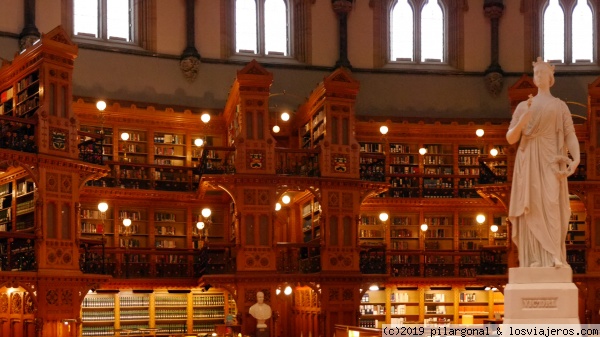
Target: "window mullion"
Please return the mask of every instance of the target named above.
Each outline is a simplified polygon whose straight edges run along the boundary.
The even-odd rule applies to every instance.
[[[100,27],[99,31],[100,33],[100,39],[107,40],[108,40],[107,23],[108,12],[107,5],[107,0],[100,0],[99,3],[100,8],[99,9],[99,20],[98,20]]]
[[[414,18],[414,36],[413,40],[414,48],[414,63],[421,63],[421,50],[422,46],[421,35],[421,15],[423,6],[420,3],[419,6],[416,6],[413,12]]]
[[[257,41],[258,45],[257,54],[260,55],[266,55],[265,46],[265,8],[264,4],[265,0],[257,0],[257,12],[256,10],[257,16]]]
[[[564,64],[573,64],[575,60],[574,60],[572,55],[573,51],[572,46],[573,41],[572,34],[573,29],[572,25],[573,19],[574,6],[564,6],[565,19],[564,20],[565,24],[564,33],[564,42],[565,40],[564,47]]]

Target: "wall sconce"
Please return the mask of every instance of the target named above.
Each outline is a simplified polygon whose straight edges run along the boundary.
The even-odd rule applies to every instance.
[[[199,238],[200,245],[199,249],[203,247],[205,242],[208,241],[208,226],[212,223],[211,216],[212,212],[209,208],[205,208],[201,210],[201,215],[203,219],[198,221],[196,224],[197,231],[196,234],[197,234]]]
[[[381,131],[379,132],[383,135],[386,135],[387,134],[389,130],[387,126],[383,125],[384,126],[381,126],[379,130]]]
[[[211,117],[209,113],[203,113],[201,116],[201,121],[206,124],[210,121]]]
[[[388,213],[383,212],[379,214],[379,219],[384,222],[388,220],[389,218],[389,217]]]
[[[484,135],[484,130],[482,129],[477,129],[475,133],[476,133],[477,137],[481,137],[480,138]]]
[[[424,155],[427,153],[427,149],[425,147],[421,147],[419,150],[419,154]]]
[[[476,216],[476,220],[478,224],[482,224],[484,223],[486,219],[485,215],[481,214],[479,214]]]
[[[499,152],[496,148],[492,148],[490,151],[490,155],[493,157],[496,157],[497,156]]]

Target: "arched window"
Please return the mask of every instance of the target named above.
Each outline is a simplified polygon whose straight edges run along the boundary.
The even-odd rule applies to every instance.
[[[383,0],[371,2],[374,9],[375,66],[404,67],[413,67],[417,66],[432,67],[449,66],[453,68],[462,68],[463,50],[462,44],[463,26],[463,13],[467,8],[463,3],[452,0]]]
[[[133,19],[132,15],[133,11],[132,1],[114,0],[74,0],[74,35],[80,37],[90,37],[105,40],[113,40],[127,42],[131,42],[133,39],[132,23]]]
[[[598,29],[597,15],[598,11],[598,3],[590,0],[532,0],[526,3],[524,9],[526,21],[524,25],[534,28],[526,31],[528,40],[530,44],[526,51],[525,56],[529,63],[538,56],[542,56],[544,60],[553,62],[559,66],[576,66],[580,69],[597,69],[597,48],[599,41],[599,34],[595,33]]]
[[[72,35],[75,41],[80,43],[107,44],[128,48],[132,46],[154,49],[154,42],[151,42],[154,37],[155,29],[153,28],[156,23],[149,19],[156,10],[155,0],[62,0],[65,15],[63,15],[62,24]]]
[[[289,12],[287,0],[235,0],[235,49],[237,53],[241,53],[265,55],[273,55],[288,56],[290,48],[288,43],[289,39]]]
[[[421,12],[421,62],[445,62],[443,53],[444,47],[444,21],[442,9],[438,3],[434,0],[430,0],[423,8]]]
[[[270,61],[277,58],[277,62],[293,62],[298,61],[310,64],[311,56],[312,37],[311,33],[312,17],[311,11],[314,4],[309,1],[275,0],[225,0],[221,8],[223,17],[229,20],[221,26],[221,34],[228,40],[224,41],[227,48],[222,48],[221,58],[231,58],[241,60],[257,59],[259,61]]]
[[[398,0],[392,7],[390,15],[390,48],[391,61],[406,61],[413,62],[418,59],[421,62],[445,62],[444,53],[444,17],[442,9],[436,0],[431,0],[425,3],[421,10],[413,10],[411,3],[416,4],[410,0]],[[420,35],[415,34],[414,29],[415,21],[420,28]]]

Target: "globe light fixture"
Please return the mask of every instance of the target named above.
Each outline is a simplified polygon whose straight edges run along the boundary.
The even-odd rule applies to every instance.
[[[211,117],[209,113],[203,113],[201,116],[201,118],[202,122],[206,124],[207,123],[210,121]]]
[[[290,117],[289,113],[285,112],[283,112],[280,117],[281,117],[281,120],[284,121],[289,121]]]
[[[275,205],[275,211],[277,211],[281,210],[282,206],[278,201]]]
[[[490,228],[490,230],[494,233],[496,233],[498,230],[499,229],[497,225],[493,224],[495,225],[491,225]]]
[[[108,204],[105,202],[100,202],[98,205],[98,210],[103,213],[107,211],[108,209]]]
[[[282,198],[282,202],[285,204],[289,204],[291,201],[291,200],[290,196],[286,195],[285,194]]]
[[[286,286],[284,290],[284,294],[286,295],[290,295],[292,292],[292,288],[290,286]]]
[[[486,218],[485,215],[481,214],[478,214],[476,217],[476,219],[477,223],[481,224],[485,222]]]
[[[477,129],[476,132],[477,137],[482,137],[484,134],[484,130],[482,129]]]
[[[96,103],[96,108],[101,111],[104,111],[106,109],[107,105],[105,101],[101,100]]]
[[[389,130],[387,126],[384,125],[380,127],[380,132],[382,135],[386,135],[387,134]]]
[[[276,295],[279,295],[281,293],[281,289],[279,288],[277,288],[276,291]]]
[[[490,155],[494,157],[498,155],[499,152],[498,151],[496,148],[492,148],[490,151]]]
[[[420,228],[422,232],[423,232],[427,231],[428,227],[429,226],[425,223],[423,224],[421,224]]]
[[[371,291],[377,291],[379,290],[379,286],[374,284],[370,286],[369,289]]]
[[[274,133],[279,133],[281,129],[280,128],[278,125],[274,125],[272,129]]]
[[[131,219],[127,218],[124,218],[122,222],[125,227],[129,227],[132,223]]]
[[[389,215],[387,213],[383,212],[379,214],[379,219],[384,222],[388,220],[389,219]]]
[[[200,138],[196,138],[194,141],[195,146],[200,147],[204,145],[204,140]]]
[[[210,217],[212,213],[210,209],[209,208],[205,208],[203,209],[202,209],[201,213],[204,218],[206,218]]]
[[[124,132],[122,133],[121,134],[121,138],[124,142],[125,141],[129,140],[130,137],[129,133],[125,132]]]
[[[204,229],[205,225],[205,223],[201,221],[198,221],[196,225],[197,229],[201,230]]]
[[[419,149],[419,154],[424,155],[427,153],[427,149],[423,147]]]

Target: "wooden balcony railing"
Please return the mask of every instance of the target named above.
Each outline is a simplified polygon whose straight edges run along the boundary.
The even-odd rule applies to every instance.
[[[35,242],[33,234],[23,233],[11,233],[11,237],[3,236],[5,235],[0,236],[0,270],[5,271],[33,271],[37,270],[37,266],[34,243]]]
[[[319,162],[319,156],[320,152],[319,149],[299,149],[275,148],[276,166],[276,173],[280,175],[302,176],[311,177],[320,177]]]
[[[279,273],[291,274],[300,273],[304,274],[321,272],[321,264],[320,247],[318,243],[278,243],[276,249],[276,254],[277,258],[276,267]]]
[[[38,149],[35,138],[35,126],[37,123],[37,118],[22,118],[0,115],[0,148],[32,153],[37,153]]]

